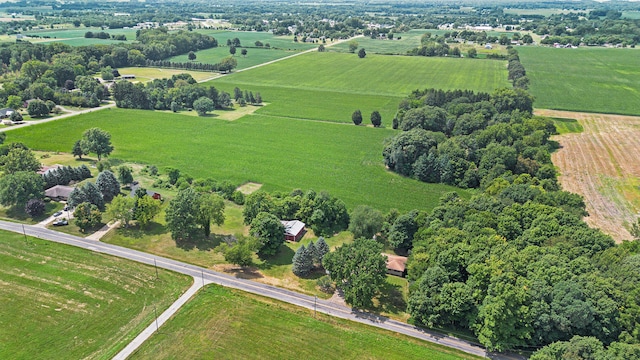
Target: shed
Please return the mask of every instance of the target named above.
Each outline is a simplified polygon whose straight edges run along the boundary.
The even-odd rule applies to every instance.
[[[406,269],[407,257],[400,256],[396,255],[385,254],[381,254],[387,258],[386,264],[387,274],[402,277],[406,277]]]
[[[289,221],[281,221],[285,229],[284,233],[285,237],[285,240],[290,241],[298,241],[304,236],[306,232],[305,227],[305,223],[298,220],[291,220]]]
[[[71,192],[73,191],[74,187],[67,186],[61,185],[57,185],[45,190],[45,196],[55,200],[62,200],[66,201],[68,198]]]
[[[154,199],[158,200],[162,200],[162,198],[161,194],[147,189],[146,192],[146,194]],[[136,190],[141,187],[138,185],[140,184],[135,184],[131,186],[130,198],[131,197],[135,197]]]
[[[127,74],[125,75],[121,75],[121,79],[135,79],[136,77],[135,75],[131,74]]]

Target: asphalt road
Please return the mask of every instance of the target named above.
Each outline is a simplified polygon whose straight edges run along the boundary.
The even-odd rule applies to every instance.
[[[496,359],[524,359],[516,355],[488,353],[482,346],[461,339],[418,328],[414,326],[373,314],[363,312],[306,295],[264,284],[242,279],[189,264],[114,245],[86,239],[40,227],[4,221],[0,221],[0,229],[23,234],[23,228],[26,235],[82,248],[101,253],[107,254],[166,269],[227,287],[233,288],[282,301],[309,309],[337,317],[377,327],[466,352],[474,355]]]

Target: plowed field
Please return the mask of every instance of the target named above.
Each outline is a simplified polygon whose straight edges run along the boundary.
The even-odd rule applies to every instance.
[[[640,208],[640,117],[562,111],[538,110],[535,114],[545,116],[576,119],[584,128],[583,133],[570,133],[555,137],[562,147],[552,155],[553,162],[559,169],[560,175],[559,179],[564,189],[584,196],[589,216],[585,219],[590,226],[597,227],[618,241],[632,238],[628,230],[631,223],[635,222]]]

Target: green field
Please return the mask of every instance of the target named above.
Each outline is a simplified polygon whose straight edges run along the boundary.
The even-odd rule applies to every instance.
[[[277,59],[292,55],[299,51],[291,51],[275,49],[255,48],[248,48],[246,57],[241,55],[241,49],[237,49],[235,56],[234,56],[238,64],[236,69],[242,69]],[[224,58],[230,56],[229,48],[225,46],[224,47],[220,47],[202,50],[195,53],[197,57],[194,62],[201,63],[215,64],[220,62]],[[188,58],[188,54],[184,54],[169,58],[168,60],[174,62],[191,62]]]
[[[381,112],[384,125],[389,125],[399,102],[413,90],[426,88],[463,89],[491,92],[497,88],[509,86],[505,62],[464,59],[369,55],[362,60],[353,54],[313,52],[262,67],[212,80],[210,84],[230,92],[237,86],[244,90],[258,91],[269,105],[257,111],[258,114],[342,122],[350,122],[352,112],[359,108],[366,117],[375,109]]]
[[[1,231],[0,236],[0,302],[0,359],[109,359],[125,346],[144,328],[152,322],[155,307],[159,313],[168,307],[192,283],[190,278],[162,270],[157,280],[154,268],[120,259],[42,240],[30,238],[25,242],[23,235]]]
[[[73,38],[69,39],[28,39],[30,42],[44,44],[55,43],[53,42],[62,43],[71,46],[77,46],[100,45],[123,44],[129,43],[126,41],[121,41],[108,39],[86,38]]]
[[[433,344],[424,342],[368,326],[318,314],[315,319],[311,311],[268,299],[251,295],[210,284],[186,305],[133,355],[131,359],[173,359],[177,358],[200,359],[383,359],[475,359],[476,357]]]
[[[583,132],[583,127],[578,121],[574,119],[560,118],[551,118],[553,121],[557,131],[559,135],[570,133],[579,133]]]
[[[85,129],[97,126],[111,133],[115,149],[113,157],[135,162],[176,167],[196,178],[211,177],[239,182],[250,181],[264,183],[267,190],[313,189],[317,191],[326,190],[340,198],[351,208],[359,204],[367,204],[384,211],[394,207],[404,211],[415,208],[426,209],[434,208],[441,194],[456,188],[437,184],[428,184],[402,177],[386,170],[382,162],[383,140],[396,132],[392,130],[286,119],[256,115],[246,116],[233,122],[167,113],[138,110],[110,109],[11,131],[6,141],[21,141],[31,148],[53,151],[69,151]]]
[[[534,107],[565,110],[636,115],[640,115],[640,68],[638,64],[640,53],[637,49],[618,49],[596,48],[562,49],[542,47],[518,47],[521,62],[526,69],[531,82],[530,91],[536,98]]]
[[[293,36],[275,36],[269,32],[257,32],[235,31],[224,31],[204,29],[199,29],[194,31],[210,35],[217,39],[220,46],[225,46],[228,39],[238,38],[240,41],[242,46],[251,47],[255,46],[255,41],[260,41],[264,44],[269,43],[272,48],[294,51],[295,50],[299,51],[317,47],[318,44],[295,42]]]
[[[104,31],[112,35],[117,35],[124,34],[127,38],[128,41],[132,41],[136,39],[136,29],[107,29],[103,30],[99,27],[83,27],[79,28],[56,30],[40,30],[25,32],[22,34],[29,36],[33,35],[44,36],[48,36],[52,39],[46,39],[44,40],[59,39],[84,38],[84,36],[87,31],[98,32]],[[102,40],[100,39],[87,39],[90,40]]]
[[[369,37],[360,37],[353,40],[358,43],[359,47],[365,48],[367,53],[376,53],[383,54],[387,53],[394,54],[405,54],[412,49],[420,46],[420,42],[422,35],[428,32],[432,33],[434,35],[444,33],[444,31],[423,29],[415,29],[402,33],[394,33],[394,40],[386,40],[372,39]],[[332,51],[349,52],[349,42],[345,42],[328,48]],[[397,40],[399,36],[401,39]]]

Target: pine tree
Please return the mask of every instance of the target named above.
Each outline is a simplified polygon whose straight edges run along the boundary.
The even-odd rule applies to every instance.
[[[96,181],[96,185],[102,194],[105,201],[111,201],[114,197],[120,193],[120,185],[115,176],[111,171],[105,170],[99,174]],[[103,208],[99,204],[95,204],[101,209]]]
[[[311,257],[312,266],[315,267],[317,263],[315,255],[316,255],[315,251],[316,251],[313,241],[311,241],[307,247],[306,250],[310,255]]]
[[[322,265],[322,261],[325,255],[330,252],[330,249],[328,245],[325,241],[323,237],[319,237],[314,247],[315,250],[313,255],[314,259],[314,263],[316,260],[321,267]]]
[[[293,264],[292,269],[293,273],[298,276],[301,277],[308,275],[312,267],[312,262],[313,262],[311,254],[307,250],[302,244],[294,255],[292,261]]]
[[[260,104],[262,103],[262,99],[260,94],[258,91],[255,95],[255,102],[256,104]]]

